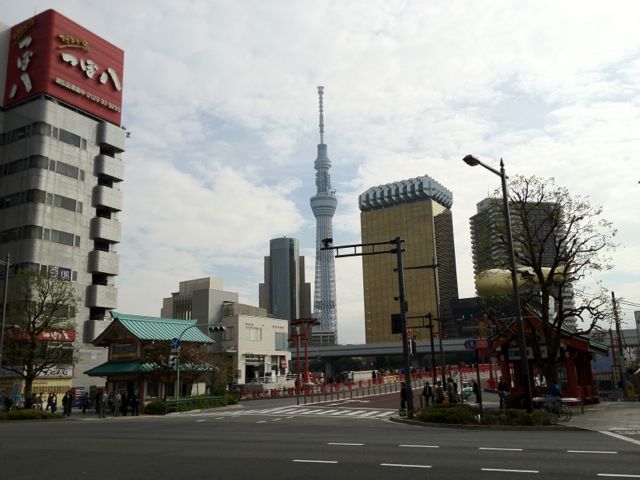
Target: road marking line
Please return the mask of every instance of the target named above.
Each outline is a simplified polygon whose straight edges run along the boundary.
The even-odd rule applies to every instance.
[[[615,451],[600,451],[572,450],[567,450],[567,453],[577,453],[596,454],[616,454],[619,452]]]
[[[487,468],[481,468],[481,471],[499,472],[514,473],[539,473],[539,471],[537,470],[521,470],[509,469]]]
[[[634,478],[640,478],[640,475],[630,474],[612,474],[602,473],[598,473],[597,476],[610,477],[615,477]]]
[[[330,442],[326,444],[328,445],[341,446],[363,446],[366,444],[362,443],[346,443],[334,442]]]
[[[396,411],[392,411],[388,412],[382,412],[375,416],[378,417],[383,417],[392,415]]]
[[[272,421],[280,421],[283,419],[281,418],[276,418]]]
[[[394,467],[409,468],[423,468],[428,469],[432,467],[429,465],[425,465],[405,464],[397,464],[385,463],[381,463],[380,466]]]
[[[440,448],[439,446],[435,445],[424,445],[406,444],[402,444],[398,446],[400,447],[413,448]]]
[[[500,451],[523,451],[523,449],[521,448],[510,448],[492,447],[480,447],[477,449],[481,450]]]
[[[638,445],[640,445],[640,440],[632,439],[613,432],[605,431],[600,431],[600,433],[622,440]]]
[[[223,417],[217,417],[214,419],[219,420],[225,418]]]
[[[348,416],[361,414],[367,412],[364,410],[354,410],[356,411],[351,411],[346,414]]]
[[[256,422],[256,423],[260,424],[263,423],[267,423],[267,421],[265,420],[260,421]]]
[[[336,464],[339,462],[337,461],[315,460],[295,459],[291,461],[293,462],[300,463],[312,463],[331,464]]]
[[[206,419],[202,419],[200,420],[196,420],[196,423],[206,422]]]
[[[364,417],[369,417],[377,415],[380,412],[376,411],[372,411],[365,413],[360,416]]]
[[[340,411],[335,409],[331,409],[329,410],[319,410],[325,414],[333,414],[335,412]]]
[[[329,414],[331,415],[341,415],[348,412],[348,410],[340,410],[334,413]]]

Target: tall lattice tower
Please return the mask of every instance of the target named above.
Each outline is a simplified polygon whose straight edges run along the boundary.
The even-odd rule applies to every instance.
[[[314,316],[320,323],[313,331],[313,344],[337,344],[337,318],[334,255],[332,251],[322,251],[322,239],[333,238],[332,227],[332,219],[337,206],[337,201],[334,191],[331,186],[329,170],[332,164],[327,155],[327,146],[324,141],[323,93],[324,87],[318,86],[319,102],[319,117],[320,143],[317,147],[317,157],[314,163],[316,174],[317,194],[310,199],[311,208],[316,219],[316,258],[315,267]]]

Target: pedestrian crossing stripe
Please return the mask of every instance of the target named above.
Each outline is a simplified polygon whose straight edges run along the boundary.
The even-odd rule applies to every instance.
[[[259,415],[263,414],[274,415],[324,416],[340,416],[354,418],[384,418],[394,414],[396,410],[384,410],[342,409],[302,408],[297,407],[276,407],[276,408],[224,411],[192,413],[191,416],[228,416]]]

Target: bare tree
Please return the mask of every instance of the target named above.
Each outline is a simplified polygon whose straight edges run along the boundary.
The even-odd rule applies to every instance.
[[[587,198],[570,194],[566,188],[557,185],[554,179],[519,176],[511,179],[509,197],[513,228],[514,250],[520,276],[526,278],[527,282],[523,289],[525,306],[541,320],[541,331],[536,334],[528,321],[527,343],[532,347],[536,363],[541,369],[548,382],[556,383],[558,378],[558,355],[561,345],[561,338],[587,334],[610,315],[609,297],[599,284],[594,285],[592,274],[612,268],[611,255],[616,246],[614,239],[616,232],[611,223],[602,217],[602,208],[592,206]],[[507,246],[504,237],[502,243]]]
[[[20,273],[12,280],[8,306],[8,319],[9,327],[5,330],[3,368],[23,377],[25,401],[28,407],[32,398],[32,390],[34,379],[51,369],[67,364],[72,365],[74,361],[73,341],[75,337],[75,325],[74,321],[78,298],[74,286],[70,281],[51,276],[32,273]]]

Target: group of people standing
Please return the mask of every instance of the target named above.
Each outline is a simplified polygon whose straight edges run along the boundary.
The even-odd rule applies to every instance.
[[[119,391],[114,393],[110,393],[105,390],[98,390],[95,400],[95,410],[97,415],[101,418],[105,418],[108,414],[112,416],[127,416],[129,412],[133,416],[139,416],[139,397],[134,393],[129,395],[124,391]]]
[[[446,401],[453,404],[461,402],[462,399],[458,391],[458,387],[456,382],[454,382],[452,378],[448,378],[444,388],[441,381],[436,381],[433,386],[427,382],[425,384],[421,394],[421,405],[425,407],[444,404]]]

